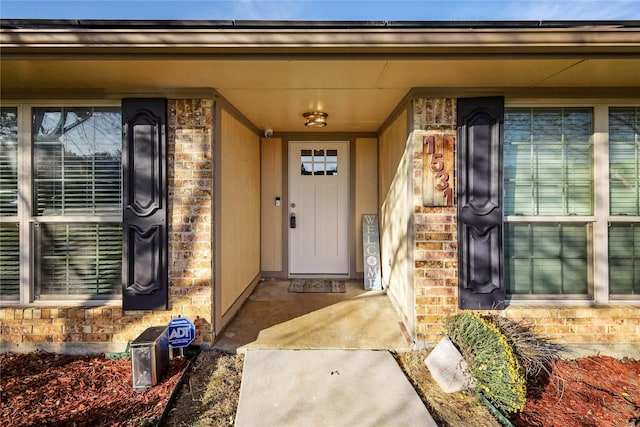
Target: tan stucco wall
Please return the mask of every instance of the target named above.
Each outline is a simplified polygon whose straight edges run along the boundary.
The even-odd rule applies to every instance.
[[[261,143],[261,232],[261,270],[267,272],[279,272],[283,270],[282,255],[283,234],[282,219],[283,211],[286,211],[285,200],[283,189],[282,138],[262,138]],[[280,196],[280,207],[275,205],[275,198]]]
[[[380,166],[379,177],[379,196],[381,204],[379,217],[381,248],[381,260],[383,283],[391,299],[400,313],[409,333],[413,334],[415,319],[413,282],[412,278],[413,252],[410,248],[410,225],[412,218],[412,202],[409,188],[412,170],[412,155],[408,129],[408,109],[405,109],[384,129],[379,138],[379,162]]]
[[[355,225],[354,229],[356,237],[356,272],[360,273],[364,272],[362,241],[362,214],[378,214],[378,177],[377,138],[356,138],[355,143]]]
[[[224,314],[260,273],[260,137],[222,107],[220,122],[220,197],[220,266],[220,282],[216,287],[221,293],[221,309]]]

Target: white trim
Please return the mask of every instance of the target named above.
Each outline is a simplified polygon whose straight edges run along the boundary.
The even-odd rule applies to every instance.
[[[516,298],[516,296],[512,296],[512,298],[508,298],[509,303],[508,307],[519,306],[526,306],[530,305],[535,306],[564,306],[562,307],[571,306],[579,306],[583,307],[585,306],[592,307],[596,305],[592,298],[586,297],[582,299],[543,299],[542,298],[532,299]]]
[[[595,108],[598,104],[607,108],[612,107],[637,107],[640,103],[640,99],[604,98],[547,98],[543,99],[535,98],[505,98],[505,108],[527,108],[550,107],[588,107]]]
[[[121,99],[96,99],[92,98],[83,99],[79,99],[75,101],[71,101],[67,98],[52,98],[46,99],[36,98],[32,99],[24,98],[18,99],[3,99],[0,106],[7,107],[17,106],[19,108],[27,108],[30,116],[32,108],[47,107],[112,107],[117,108],[121,107]],[[29,125],[28,130],[29,134],[31,133],[31,129]],[[30,119],[28,123],[32,123]]]
[[[122,223],[122,216],[74,216],[53,216],[39,215],[39,216],[30,216],[30,222],[34,224],[61,223]]]
[[[288,182],[288,206],[286,206],[288,250],[288,278],[334,277],[341,278],[348,277],[350,273],[351,257],[350,245],[351,225],[349,220],[351,213],[351,169],[350,160],[351,140],[334,139],[320,140],[322,139],[306,140],[293,139],[288,141],[288,166],[287,170]],[[327,261],[326,265],[333,264],[335,271],[339,268],[344,268],[345,272],[307,271],[311,268],[303,262],[294,255],[294,236],[289,225],[289,218],[292,213],[297,214],[300,219],[300,212],[290,206],[297,201],[292,199],[294,179],[300,180],[300,160],[296,153],[296,147],[316,147],[327,149],[334,146],[344,151],[344,160],[338,159],[338,176],[331,179],[344,180],[344,194],[338,194],[340,202],[344,203],[345,216],[342,220],[344,221],[344,247],[340,250],[344,251],[344,255],[338,260],[339,256],[334,257],[332,262]],[[295,267],[302,271],[294,272]],[[338,215],[338,225],[341,220]]]
[[[599,243],[608,241],[609,193],[609,168],[608,105],[598,104],[594,106],[593,152],[594,172],[594,212],[596,219],[592,233],[593,241],[591,246],[593,251],[593,296],[596,303],[605,304],[609,299],[608,245]]]
[[[505,222],[514,223],[558,223],[556,222],[565,223],[589,223],[597,221],[597,217],[593,216],[527,216],[511,215],[503,217]]]
[[[19,207],[20,231],[20,300],[21,304],[27,304],[33,300],[33,288],[31,278],[32,278],[33,266],[31,252],[33,247],[32,244],[30,219],[31,215],[31,197],[19,197],[18,202]],[[18,154],[19,158],[18,162],[19,166],[18,175],[18,190],[19,194],[31,194],[32,150],[30,138],[32,124],[31,107],[21,103],[18,113]]]
[[[32,302],[28,305],[36,307],[41,306],[63,306],[86,307],[90,307],[106,305],[112,305],[119,306],[122,302],[121,294],[115,294],[110,298],[103,298],[99,299],[88,295],[84,298],[78,298],[83,296],[81,295],[72,295],[73,298],[68,299],[62,299],[57,295],[53,295],[50,297],[46,297]]]
[[[508,307],[533,306],[544,306],[563,307],[568,307],[573,306],[577,307],[606,308],[613,306],[636,307],[640,307],[640,299],[610,299],[609,301],[602,303],[596,303],[592,298],[578,299],[527,299],[517,298],[514,295],[512,298],[508,298],[509,305]]]
[[[608,216],[607,218],[608,222],[613,223],[623,223],[640,222],[640,216]]]

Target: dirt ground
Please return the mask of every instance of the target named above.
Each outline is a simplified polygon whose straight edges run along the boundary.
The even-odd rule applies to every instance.
[[[167,425],[172,426],[214,427],[233,426],[238,403],[244,358],[244,355],[233,355],[211,351],[201,352],[193,364],[187,381],[185,381],[169,414]]]
[[[58,356],[46,353],[0,354],[0,425],[25,426],[151,426],[158,422],[176,385],[186,368],[186,359],[175,359],[160,384],[144,392],[135,391],[131,386],[131,363],[128,359],[112,360],[96,357]],[[535,384],[530,384],[526,409],[511,421],[517,426],[603,426],[640,427],[640,361],[595,356],[574,360],[559,360],[553,367],[551,375],[538,378]],[[183,384],[168,412],[167,425],[172,426],[233,426],[242,375],[243,356],[204,350],[197,356],[184,376]],[[470,393],[443,394],[424,365],[427,350],[395,354],[397,361],[423,400],[439,426],[500,426]]]

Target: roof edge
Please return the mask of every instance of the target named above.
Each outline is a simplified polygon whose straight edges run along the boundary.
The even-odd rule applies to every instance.
[[[538,21],[531,20],[513,21],[360,21],[327,21],[281,20],[266,21],[256,20],[108,20],[90,19],[86,20],[66,19],[0,19],[0,28],[9,30],[14,29],[313,29],[324,28],[347,29],[378,29],[382,28],[401,29],[405,28],[412,29],[524,29],[542,28],[549,29],[593,27],[640,28],[640,20],[582,20],[566,21],[560,20]]]

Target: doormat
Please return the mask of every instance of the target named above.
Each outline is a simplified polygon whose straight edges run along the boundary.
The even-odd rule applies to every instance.
[[[315,279],[302,279],[300,280],[291,280],[289,285],[288,292],[295,293],[346,293],[345,281]]]

